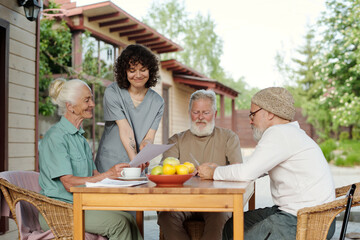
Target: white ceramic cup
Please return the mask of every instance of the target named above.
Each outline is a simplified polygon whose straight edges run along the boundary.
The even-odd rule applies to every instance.
[[[129,178],[135,178],[140,177],[141,173],[141,168],[131,167],[129,168],[123,168],[123,169],[120,174],[122,176],[120,177]]]

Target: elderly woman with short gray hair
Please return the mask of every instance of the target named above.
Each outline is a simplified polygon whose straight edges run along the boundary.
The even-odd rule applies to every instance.
[[[121,163],[114,166],[107,171],[101,174],[97,171],[94,163],[89,145],[86,140],[82,135],[84,131],[81,126],[84,119],[92,118],[94,105],[93,97],[90,87],[84,82],[77,79],[66,81],[63,79],[57,79],[50,84],[49,94],[54,104],[58,106],[58,112],[61,117],[60,121],[49,129],[45,135],[39,147],[39,160],[40,170],[39,183],[41,187],[41,194],[51,198],[70,203],[73,203],[73,197],[69,190],[71,186],[82,185],[86,182],[95,182],[100,181],[106,178],[114,178],[119,177],[122,169],[130,165],[126,163]],[[91,233],[97,234],[108,237],[110,240],[121,239],[133,240],[134,239],[142,239],[141,235],[136,225],[135,219],[128,213],[120,211],[95,211],[85,211],[85,231]],[[39,215],[40,224],[43,230],[50,230],[43,216]]]

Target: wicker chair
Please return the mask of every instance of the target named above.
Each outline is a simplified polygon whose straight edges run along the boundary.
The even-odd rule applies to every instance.
[[[298,218],[297,225],[297,229],[296,240],[325,240],[329,229],[331,224],[337,215],[346,209],[347,198],[341,198],[328,203],[312,207],[304,208],[298,211],[297,218]],[[191,240],[198,240],[201,238],[204,227],[204,221],[186,221],[184,225],[189,235]],[[351,186],[352,185],[347,185],[347,186],[336,188],[336,198],[342,197],[347,194]],[[360,183],[356,183],[357,189],[353,199],[352,206],[360,206]],[[163,233],[160,228],[160,240],[165,240]]]
[[[32,215],[36,209],[41,213],[50,228],[55,239],[69,240],[73,238],[73,208],[72,204],[67,203],[47,197],[37,192],[40,188],[38,185],[38,174],[37,172],[24,171],[20,172],[12,171],[14,172],[0,172],[0,188],[8,206],[10,208],[11,216],[16,222],[19,232],[19,240],[21,236],[20,231],[21,228],[17,214],[20,211],[16,211],[17,203],[24,204],[29,204],[30,208],[33,208],[29,211]],[[18,183],[26,181],[27,180],[37,184],[37,186],[35,187],[25,189],[25,187]],[[11,181],[12,183],[6,180],[15,174],[20,174],[22,181],[17,182],[15,181]],[[97,235],[86,233],[86,239],[107,239]],[[37,213],[35,217],[37,219]],[[16,186],[18,185],[23,187]]]
[[[296,240],[307,240],[311,239],[320,240],[325,240],[329,229],[331,224],[337,215],[346,209],[347,198],[340,198],[328,203],[312,207],[304,208],[299,210],[297,214],[297,231]],[[352,206],[360,206],[360,182],[356,184],[357,189],[355,192],[352,203]],[[351,186],[352,185],[348,185],[336,189],[336,198],[342,197],[347,194]]]

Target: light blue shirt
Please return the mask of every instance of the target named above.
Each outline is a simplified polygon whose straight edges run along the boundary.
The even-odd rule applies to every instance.
[[[85,138],[81,135],[85,132],[82,128],[78,129],[64,117],[62,117],[59,122],[50,128],[45,135],[39,147],[39,162],[40,170],[39,183],[41,187],[41,194],[59,200],[71,203],[73,202],[73,194],[67,191],[60,180],[60,177],[66,175],[71,175],[79,177],[88,177],[93,175],[93,172],[96,168],[92,157],[92,153],[89,145]]]
[[[157,130],[164,110],[164,101],[162,97],[153,90],[149,88],[142,102],[136,107],[135,107],[127,89],[121,89],[117,83],[113,83],[105,89],[104,100],[104,113],[105,127],[99,146],[95,162],[97,168],[99,172],[105,172],[117,163],[129,163],[130,160],[124,147],[120,139],[119,128],[115,121],[123,119],[127,120],[134,133],[137,149],[149,130],[150,129]]]

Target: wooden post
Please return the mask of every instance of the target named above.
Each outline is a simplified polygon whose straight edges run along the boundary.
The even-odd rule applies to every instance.
[[[225,108],[224,95],[220,95],[220,119],[222,123],[223,124],[225,116]]]
[[[232,129],[237,135],[237,113],[235,107],[235,99],[232,99],[231,103],[232,109]]]

